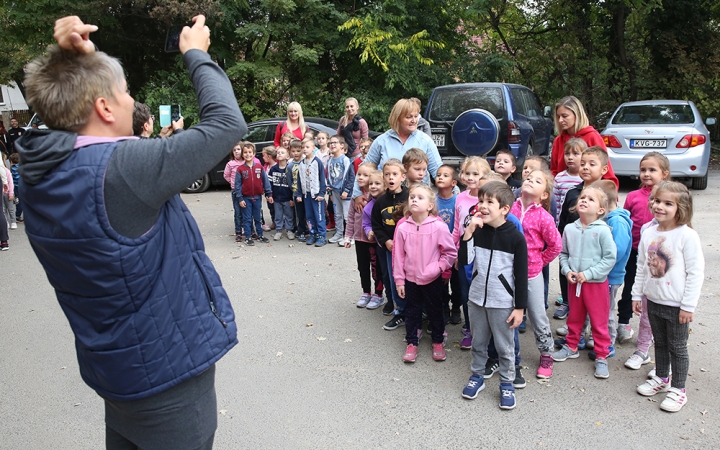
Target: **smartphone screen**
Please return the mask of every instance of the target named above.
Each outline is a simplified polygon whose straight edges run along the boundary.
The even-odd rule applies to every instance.
[[[183,27],[182,25],[178,26],[173,26],[169,27],[167,32],[165,44],[165,52],[176,52],[180,51],[179,46],[180,35],[182,31]]]
[[[171,105],[161,105],[159,108],[159,112],[160,126],[165,127],[171,125]]]
[[[180,105],[175,104],[177,105],[172,105],[170,106],[171,110],[170,111],[171,119],[174,123],[175,122],[179,120],[181,116],[181,110]]]

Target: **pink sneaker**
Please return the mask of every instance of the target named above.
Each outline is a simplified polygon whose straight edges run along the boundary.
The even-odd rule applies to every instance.
[[[460,348],[464,350],[467,350],[472,348],[472,335],[469,329],[464,329],[462,330],[463,336],[463,338],[460,343]]]
[[[416,346],[412,344],[408,344],[406,351],[403,357],[403,361],[406,363],[413,363],[416,361],[417,353],[417,346]]]
[[[542,354],[540,360],[540,366],[538,367],[536,377],[542,379],[547,379],[552,376],[553,368],[553,360],[551,355],[547,354]]]
[[[444,361],[446,358],[446,353],[442,343],[433,343],[432,345],[433,355],[433,359],[436,361]]]

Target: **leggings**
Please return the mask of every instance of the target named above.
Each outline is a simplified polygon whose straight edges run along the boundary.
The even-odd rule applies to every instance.
[[[689,333],[689,323],[679,324],[680,307],[673,307],[654,303],[651,299],[647,299],[648,315],[655,341],[656,373],[658,377],[665,378],[669,377],[671,366],[673,370],[671,386],[676,388],[684,390],[689,367],[689,358],[687,344]]]
[[[355,245],[357,265],[361,280],[361,286],[364,293],[371,294],[372,284],[373,280],[375,284],[375,294],[381,297],[383,292],[382,270],[379,264],[376,250],[377,246],[373,243],[356,240]]]

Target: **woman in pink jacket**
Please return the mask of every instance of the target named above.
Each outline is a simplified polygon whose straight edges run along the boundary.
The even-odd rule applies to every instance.
[[[443,282],[442,277],[443,272],[448,271],[457,257],[457,252],[447,225],[437,216],[436,195],[430,187],[422,182],[410,187],[406,210],[410,215],[396,227],[394,236],[393,257],[393,274],[397,287],[398,295],[406,300],[405,317],[407,349],[403,357],[404,362],[411,363],[416,361],[419,335],[422,325],[422,313],[424,306],[432,329],[432,342],[433,360],[438,361],[445,361],[444,338],[445,326],[442,297]]]

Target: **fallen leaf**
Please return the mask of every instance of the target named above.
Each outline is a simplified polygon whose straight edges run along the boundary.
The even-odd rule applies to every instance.
[[[703,434],[705,434],[705,430],[704,429],[700,429],[700,433]]]
[[[72,405],[76,407],[82,405],[82,403],[75,403],[76,404]]]
[[[326,337],[322,336],[318,336],[317,339],[319,341],[323,341],[327,339]]]
[[[700,371],[703,372],[707,372],[709,371],[703,368],[700,368]]]
[[[313,325],[313,323],[308,323],[307,322],[306,327],[312,327]]]
[[[256,316],[259,318],[263,318],[263,316],[261,315]]]
[[[281,352],[277,352],[276,355],[277,357],[282,356],[283,353]]]
[[[352,342],[352,340],[348,338],[349,339],[346,339],[343,341],[347,343]]]
[[[578,389],[582,392],[585,392],[584,388],[580,388]]]
[[[703,415],[703,416],[707,414],[709,412],[706,410],[702,411],[701,410],[701,415]]]
[[[218,412],[222,415],[225,415],[227,411],[228,410],[223,410],[225,409],[221,410]]]
[[[598,421],[599,422],[594,423],[598,426],[601,426],[602,424],[602,423]]]
[[[63,366],[59,369],[63,370],[66,369],[66,366]]]

